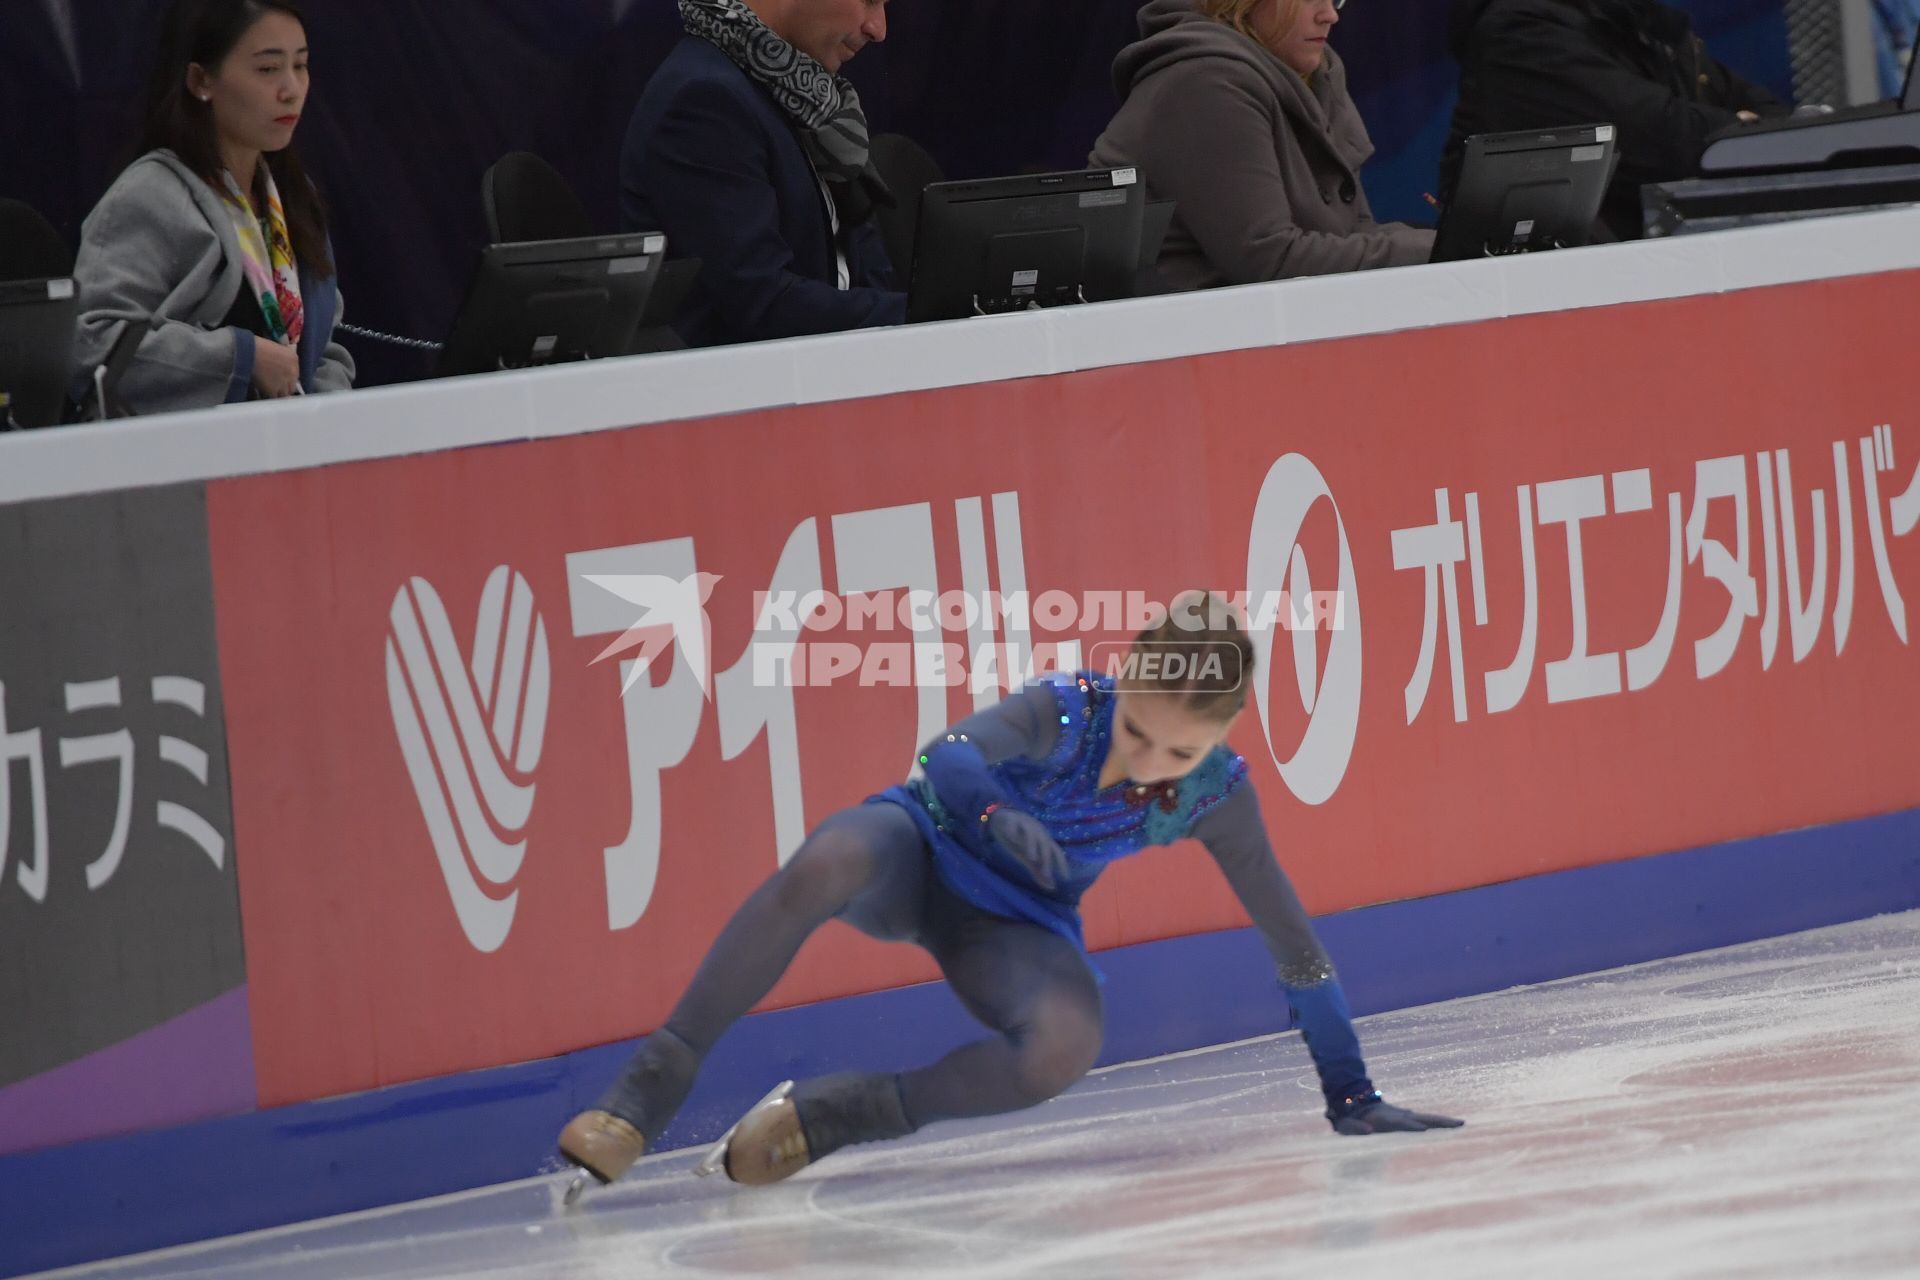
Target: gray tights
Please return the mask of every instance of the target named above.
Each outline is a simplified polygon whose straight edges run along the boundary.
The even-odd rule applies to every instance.
[[[652,1144],[690,1090],[698,1066],[724,1031],[770,991],[812,931],[836,916],[876,939],[914,941],[932,955],[965,1008],[995,1034],[962,1046],[930,1065],[892,1077],[837,1077],[795,1090],[815,1158],[848,1141],[895,1136],[934,1121],[1007,1112],[1033,1106],[1064,1091],[1092,1066],[1103,1040],[1100,991],[1083,955],[1073,943],[1040,926],[989,915],[956,898],[938,879],[913,819],[893,803],[873,803],[842,811],[817,828],[786,865],[752,894],[725,926],[662,1028],[650,1037],[600,1105],[634,1122]]]

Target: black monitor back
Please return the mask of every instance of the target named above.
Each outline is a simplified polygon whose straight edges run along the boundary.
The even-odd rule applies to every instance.
[[[908,321],[937,320],[1134,296],[1141,253],[1145,189],[1135,169],[1101,169],[931,184],[923,192],[909,294]]]
[[[1439,225],[1432,261],[1440,262],[1575,246],[1587,243],[1617,163],[1614,127],[1602,124],[1547,130],[1475,135],[1466,139],[1460,177]]]
[[[628,354],[664,257],[665,237],[657,233],[629,233],[564,240],[495,244],[483,249],[466,299],[442,353],[439,371],[444,376]]]
[[[1920,112],[1920,31],[1917,30],[1915,39],[1908,51],[1908,69],[1901,96],[1897,100],[1900,110],[1910,112]]]
[[[0,426],[45,427],[62,422],[73,371],[73,353],[77,314],[77,293],[73,279],[63,278],[0,283],[0,393],[9,401],[6,411],[0,411]]]

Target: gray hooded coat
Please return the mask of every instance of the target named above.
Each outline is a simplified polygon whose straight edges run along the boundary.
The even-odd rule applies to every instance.
[[[148,153],[128,167],[86,219],[75,269],[80,313],[75,349],[82,378],[106,358],[127,320],[144,320],[153,324],[126,373],[120,393],[139,414],[204,408],[248,399],[256,344],[252,334],[226,323],[245,282],[239,241],[221,198],[170,152],[163,150]],[[335,279],[315,277],[302,266],[301,285],[307,323],[298,348],[302,387],[311,394],[351,388],[356,368],[349,352],[331,340],[341,307]]]
[[[1256,41],[1194,10],[1193,0],[1151,0],[1138,13],[1142,39],[1122,50],[1113,70],[1123,105],[1095,145],[1090,162],[1099,167],[1138,166],[1152,199],[1172,199],[1178,206],[1157,266],[1168,288],[1183,290],[1427,262],[1434,233],[1373,219],[1359,174],[1374,148],[1346,87],[1343,64],[1330,48],[1310,84]]]

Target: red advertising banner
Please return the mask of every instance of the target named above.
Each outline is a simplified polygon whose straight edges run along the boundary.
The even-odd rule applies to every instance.
[[[1248,757],[1282,860],[1316,913],[1920,805],[1904,731],[1920,714],[1912,630],[1920,626],[1920,447],[1906,338],[1920,318],[1920,280],[1907,273],[1230,354],[219,482],[208,497],[260,1101],[269,1105],[556,1053],[656,1026],[732,908],[827,814],[905,777],[917,742],[1040,665],[1087,659],[1140,626],[1137,609],[1194,585],[1244,594],[1262,619],[1263,671],[1231,741]],[[1089,944],[1098,948],[1244,923],[1203,852],[1148,851],[1111,871],[1086,902]],[[833,925],[810,942],[769,1008],[932,978],[924,957]]]

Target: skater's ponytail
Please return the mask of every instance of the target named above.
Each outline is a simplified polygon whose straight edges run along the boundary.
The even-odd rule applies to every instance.
[[[1210,720],[1229,721],[1244,707],[1256,664],[1245,616],[1232,602],[1216,592],[1195,590],[1182,593],[1171,602],[1165,619],[1135,636],[1133,649],[1119,679],[1118,688],[1130,692],[1156,692],[1178,696],[1190,712]]]

